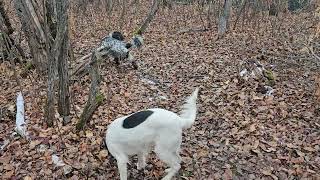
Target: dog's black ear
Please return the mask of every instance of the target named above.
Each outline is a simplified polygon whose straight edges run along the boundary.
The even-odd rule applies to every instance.
[[[130,43],[126,43],[125,47],[128,49],[132,47],[132,44]]]
[[[116,39],[120,41],[123,41],[124,39],[124,37],[121,32],[115,31],[113,33],[112,31],[112,36],[111,34],[112,38]]]

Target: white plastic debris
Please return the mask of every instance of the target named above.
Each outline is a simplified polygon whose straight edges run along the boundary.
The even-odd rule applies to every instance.
[[[67,165],[57,156],[58,155],[53,154],[52,156],[52,160],[56,167],[59,167]]]
[[[72,172],[72,168],[71,166],[64,163],[57,155],[53,154],[52,156],[52,160],[56,167],[62,167],[63,165],[63,170],[65,175],[70,174],[68,173]]]
[[[18,95],[16,104],[17,108],[16,117],[16,126],[15,131],[20,135],[23,137],[28,138],[27,130],[24,115],[24,100],[21,92],[19,92]]]

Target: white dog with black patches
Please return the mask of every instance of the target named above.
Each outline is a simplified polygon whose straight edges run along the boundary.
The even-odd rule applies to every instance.
[[[129,160],[128,156],[138,154],[138,163],[137,165],[138,169],[144,168],[146,164],[146,157],[153,146],[158,157],[170,167],[166,169],[167,175],[161,179],[164,180],[170,180],[177,173],[181,166],[180,167],[181,158],[179,154],[182,140],[182,130],[185,129],[190,128],[195,121],[197,112],[196,102],[199,90],[197,87],[190,97],[186,101],[182,108],[182,110],[179,115],[173,112],[163,109],[157,108],[141,111],[127,116],[121,117],[113,121],[108,127],[106,134],[106,144],[110,153],[114,156],[117,161],[118,168],[121,180],[127,180],[127,164]]]

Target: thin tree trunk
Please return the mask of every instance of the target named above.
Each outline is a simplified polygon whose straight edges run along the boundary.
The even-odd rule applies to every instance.
[[[95,53],[92,53],[90,66],[91,85],[88,100],[86,105],[84,109],[82,115],[81,113],[80,119],[77,124],[76,127],[77,130],[81,130],[83,129],[85,125],[92,116],[94,112],[102,103],[104,99],[104,97],[99,91],[99,81],[100,83],[99,76],[98,65],[97,58]]]
[[[68,63],[68,57],[69,41],[68,34],[69,36],[68,29],[68,16],[67,12],[69,4],[68,0],[56,0],[56,5],[57,14],[59,14],[59,16],[57,16],[57,33],[55,41],[54,49],[55,53],[55,57],[58,64],[59,87],[58,94],[58,110],[59,114],[63,116],[64,121],[64,125],[65,124],[69,122],[70,107],[69,90]]]
[[[248,1],[249,0],[244,0],[240,10],[235,21],[233,28],[233,31],[235,29],[238,22],[240,18],[242,13],[243,13]]]
[[[120,17],[120,20],[119,29],[123,29],[123,25],[125,20],[126,6],[126,0],[122,0],[122,9]]]
[[[45,116],[46,120],[45,120],[48,126],[51,127],[53,126],[54,114],[55,116],[54,100],[55,88],[54,83],[57,72],[56,73],[57,66],[56,61],[55,54],[52,48],[54,42],[53,41],[53,37],[50,41],[49,38],[49,34],[51,34],[50,29],[48,24],[47,14],[48,16],[47,10],[48,4],[46,3],[50,3],[47,1],[43,1],[43,6],[45,17],[44,15],[44,20],[45,24],[44,27],[44,31],[47,43],[45,45],[46,51],[48,54],[48,77],[47,84],[48,82],[47,92],[47,96],[45,108]]]
[[[9,18],[5,12],[3,1],[1,0],[0,3],[0,16],[3,16],[1,17],[3,20],[3,22],[0,21],[0,22],[4,24],[7,29],[7,32],[5,32],[9,35],[11,35],[14,31],[11,24],[9,20]]]
[[[208,2],[209,4],[208,5],[207,20],[207,25],[208,29],[211,29],[212,25],[211,23],[212,23],[211,17],[212,15],[212,3],[214,2],[210,1]]]
[[[5,11],[4,5],[2,0],[1,2],[0,0],[0,24],[3,24],[3,26],[0,26],[0,31],[4,32],[8,35],[10,42],[11,45],[12,43],[12,46],[16,47],[17,50],[19,54],[22,58],[25,58],[25,55],[23,50],[20,45],[15,43],[13,39],[9,36],[14,32],[14,30],[10,22],[8,14]],[[11,46],[10,48],[12,48]]]
[[[113,0],[104,0],[106,1],[105,6],[106,10],[109,15],[112,13],[113,7]]]
[[[46,44],[48,43],[46,40],[47,37],[45,37],[43,28],[35,11],[35,9],[40,9],[37,7],[35,8],[32,3],[31,0],[16,0],[15,2],[14,0],[16,12],[19,18],[22,25],[22,29],[24,32],[28,40],[28,44],[33,58],[33,61],[37,69],[40,73],[46,73],[47,70],[48,56],[46,49]]]
[[[230,0],[226,0],[224,1],[223,12],[221,16],[220,16],[218,28],[218,35],[219,37],[223,36],[226,32],[228,27],[228,23],[231,9],[231,5],[232,1]]]
[[[49,31],[53,39],[55,39],[57,34],[57,17],[56,4],[56,0],[46,0],[45,9],[46,7],[46,13],[45,15],[47,20],[47,24],[49,28],[50,31]]]
[[[136,34],[142,35],[145,31],[150,23],[153,19],[157,12],[159,8],[159,0],[153,0],[153,4],[149,13],[147,17],[140,28],[136,31]]]

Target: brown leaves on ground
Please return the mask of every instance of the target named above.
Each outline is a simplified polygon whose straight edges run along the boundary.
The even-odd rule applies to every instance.
[[[46,80],[31,71],[28,78],[22,80],[25,99],[26,116],[31,142],[11,135],[13,131],[15,116],[7,114],[0,120],[0,147],[6,139],[11,141],[0,152],[0,167],[1,179],[115,179],[119,178],[115,161],[106,149],[104,143],[105,132],[109,123],[117,117],[150,107],[161,107],[177,112],[179,107],[195,87],[202,87],[199,99],[199,114],[193,127],[185,131],[181,149],[182,167],[179,173],[182,179],[282,179],[305,178],[310,179],[319,177],[320,167],[320,109],[314,103],[319,98],[320,80],[313,80],[319,68],[309,61],[301,62],[300,57],[308,58],[308,51],[299,52],[300,47],[295,47],[302,38],[295,30],[302,29],[305,36],[314,33],[311,29],[304,29],[311,24],[309,14],[288,15],[275,32],[268,23],[268,18],[253,30],[249,21],[243,28],[230,32],[222,39],[216,42],[216,28],[203,32],[192,32],[181,34],[173,33],[186,27],[201,26],[201,20],[189,6],[187,12],[177,5],[174,10],[159,11],[158,15],[145,34],[145,46],[138,52],[134,52],[139,64],[139,70],[135,71],[127,63],[117,67],[112,61],[106,60],[101,67],[102,80],[101,85],[101,92],[106,95],[110,86],[110,103],[104,103],[95,113],[83,132],[75,132],[75,125],[87,99],[90,78],[86,76],[80,79],[76,78],[71,87],[72,105],[71,123],[62,127],[62,119],[57,115],[54,128],[45,128],[43,113],[46,91]],[[76,54],[85,54],[94,48],[101,38],[116,26],[116,15],[104,18],[100,13],[77,19],[72,28],[75,33],[72,41]],[[244,80],[239,77],[242,65],[249,61],[259,61],[275,75],[275,83],[271,86],[275,90],[271,96],[266,96],[260,89],[268,84],[267,80],[256,78]],[[17,89],[12,72],[7,63],[0,63],[1,84],[0,95],[1,108],[6,109],[14,105]],[[129,166],[130,179],[160,179],[164,173],[165,165],[151,152],[145,171],[140,173],[136,168],[137,160],[135,156]],[[52,160],[52,155],[57,155],[71,170],[55,166]],[[131,20],[125,27],[125,33],[130,35],[134,25]],[[286,33],[295,38],[290,46],[287,44]],[[143,6],[138,17],[142,19],[142,12],[147,12],[147,8]],[[107,18],[110,25],[107,30],[104,23]],[[24,68],[17,66],[18,74]],[[169,15],[176,18],[167,18]]]

